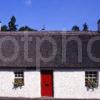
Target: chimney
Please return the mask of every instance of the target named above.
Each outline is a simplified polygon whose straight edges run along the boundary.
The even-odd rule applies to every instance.
[[[100,32],[100,18],[97,23],[98,25],[98,32]]]
[[[0,20],[0,32],[1,30],[2,24]]]

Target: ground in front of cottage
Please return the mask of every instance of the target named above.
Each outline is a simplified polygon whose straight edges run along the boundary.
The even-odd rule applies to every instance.
[[[57,99],[47,97],[35,98],[31,99],[33,98],[29,99],[31,98],[12,98],[4,97],[0,97],[0,100],[100,100],[100,99],[65,99],[55,98]]]

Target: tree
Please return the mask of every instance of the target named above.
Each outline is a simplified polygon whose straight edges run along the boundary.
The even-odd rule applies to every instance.
[[[4,24],[1,28],[1,31],[8,31],[8,27],[5,25]]]
[[[41,30],[44,31],[46,30],[46,28],[44,24],[43,27]]]
[[[16,31],[17,29],[16,20],[15,16],[12,16],[9,23],[8,22],[9,30],[10,31]]]
[[[72,27],[72,31],[80,31],[79,27],[76,25],[75,25]]]
[[[85,22],[85,24],[83,24],[83,31],[88,31],[88,26]]]
[[[22,26],[24,27],[20,27],[19,30],[20,31],[38,31],[27,26]]]

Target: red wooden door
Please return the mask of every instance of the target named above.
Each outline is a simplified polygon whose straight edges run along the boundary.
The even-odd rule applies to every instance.
[[[41,71],[41,95],[44,96],[53,96],[53,72],[51,71]]]

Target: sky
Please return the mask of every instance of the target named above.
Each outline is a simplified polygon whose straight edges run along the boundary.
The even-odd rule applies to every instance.
[[[11,16],[15,16],[17,21],[16,23],[18,26],[19,27],[24,26],[26,25],[31,27],[35,29],[42,30],[40,29],[43,28],[44,25],[46,28],[46,30],[71,30],[71,29],[73,25],[78,25],[82,30],[82,27],[85,22],[87,23],[90,30],[97,30],[97,22],[99,18],[100,20],[100,0],[0,0],[0,20],[2,23],[2,25],[6,24],[7,25],[11,17]]]

